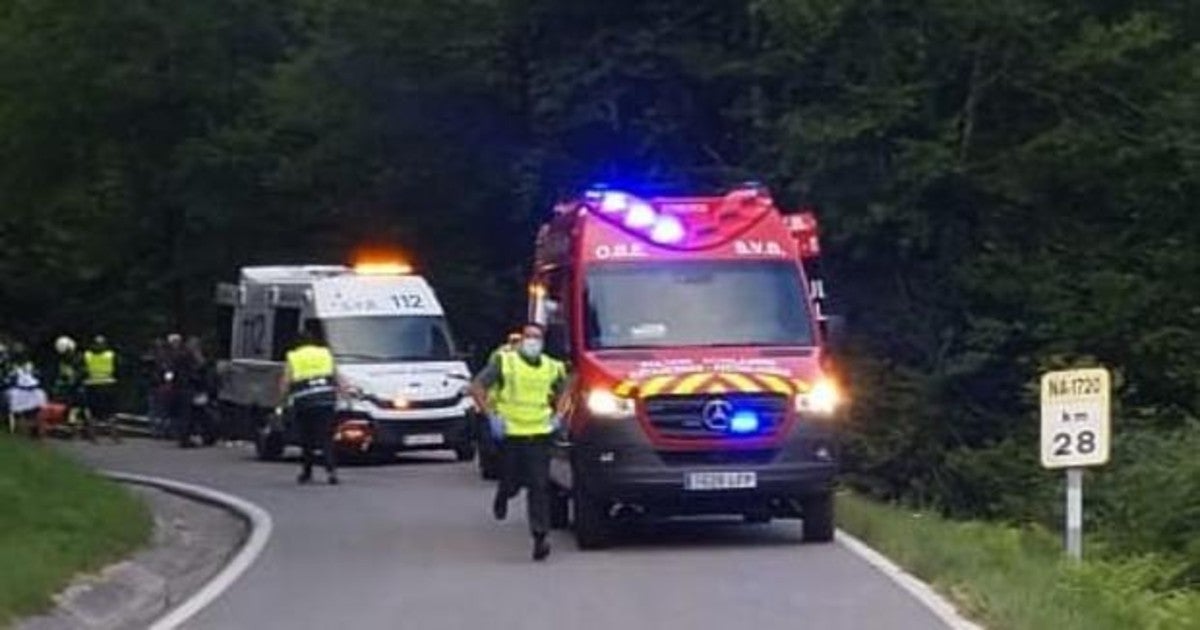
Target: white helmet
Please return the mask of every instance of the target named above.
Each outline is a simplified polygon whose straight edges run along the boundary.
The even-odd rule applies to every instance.
[[[60,354],[66,354],[74,351],[76,347],[74,340],[66,336],[61,336],[55,340],[54,346],[56,351]]]

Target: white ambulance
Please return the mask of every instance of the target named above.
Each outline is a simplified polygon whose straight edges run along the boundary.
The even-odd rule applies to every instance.
[[[401,263],[352,266],[275,266],[242,268],[238,284],[220,284],[217,292],[227,357],[219,363],[221,408],[246,437],[254,437],[260,459],[279,459],[286,446],[299,443],[286,409],[281,409],[280,378],[284,369],[284,359],[307,321],[318,320],[336,360],[340,384],[335,440],[339,451],[389,458],[401,450],[451,449],[460,461],[470,461],[476,454],[469,421],[473,408],[466,391],[470,376],[464,355],[458,351],[440,303],[428,282]]]

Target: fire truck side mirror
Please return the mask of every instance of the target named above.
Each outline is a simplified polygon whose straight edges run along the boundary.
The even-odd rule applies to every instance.
[[[830,350],[839,351],[844,347],[846,340],[846,321],[844,316],[840,315],[825,315],[820,322],[821,333],[825,343]]]

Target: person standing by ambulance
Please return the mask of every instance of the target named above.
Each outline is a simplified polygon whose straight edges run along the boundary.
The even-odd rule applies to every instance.
[[[96,335],[90,348],[84,352],[85,375],[84,380],[86,406],[93,426],[107,427],[114,442],[120,440],[114,417],[116,410],[117,360],[115,351],[110,347],[106,338],[102,335]]]
[[[549,469],[552,441],[561,424],[557,410],[566,385],[566,370],[562,362],[544,354],[544,331],[540,325],[532,323],[524,327],[516,352],[497,352],[471,385],[471,393],[478,409],[486,413],[493,436],[502,440],[502,473],[493,502],[493,514],[497,520],[506,519],[509,500],[517,495],[522,486],[526,488],[527,518],[533,541],[532,557],[536,561],[544,560],[551,552],[547,538],[550,528],[550,502]]]
[[[331,351],[325,344],[319,322],[315,320],[309,320],[305,324],[297,347],[286,355],[286,367],[281,389],[284,391],[298,427],[303,452],[301,472],[297,480],[301,485],[311,482],[315,449],[322,451],[329,485],[337,485],[339,481],[337,474],[333,439],[337,392],[335,360]]]
[[[55,402],[63,405],[65,415],[61,421],[74,432],[79,432],[88,441],[95,441],[94,431],[85,409],[84,381],[86,369],[76,343],[72,338],[64,335],[57,338],[54,343],[56,357],[51,370],[52,375],[50,398]]]

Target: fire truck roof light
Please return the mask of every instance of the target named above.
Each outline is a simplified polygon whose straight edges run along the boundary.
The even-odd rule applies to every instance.
[[[649,228],[655,225],[657,218],[657,214],[653,208],[647,203],[639,201],[633,201],[628,207],[625,217],[624,224],[628,227],[636,229],[642,229]]]
[[[609,192],[608,191],[600,193],[600,210],[605,213],[609,214],[622,212],[626,210],[629,204],[629,196],[621,192]]]
[[[682,223],[678,218],[668,215],[658,217],[650,234],[650,238],[657,243],[662,244],[674,244],[683,240],[686,235],[684,227]]]

